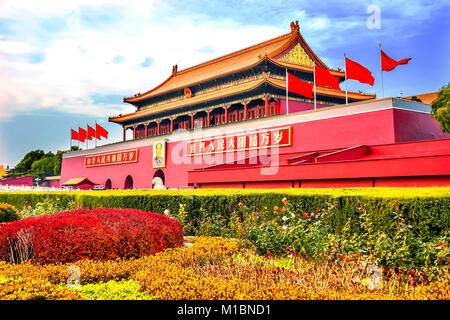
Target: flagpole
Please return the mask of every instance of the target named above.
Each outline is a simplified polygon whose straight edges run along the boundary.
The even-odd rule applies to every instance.
[[[97,132],[95,131],[94,141],[95,143],[95,148],[97,148]],[[95,119],[95,130],[97,130],[97,126],[96,121]]]
[[[316,83],[315,72],[316,64],[314,63],[313,77],[314,87],[314,109],[315,111],[317,107],[316,104]]]
[[[286,114],[289,114],[288,99],[288,76],[287,67],[286,69]]]
[[[80,137],[80,132],[79,134],[80,130],[78,130],[78,143],[77,144],[79,149],[80,145],[80,139],[79,141]]]
[[[379,43],[380,53],[380,61],[381,77],[381,98],[384,98],[383,80],[383,75],[382,64],[381,47],[381,43]]]
[[[86,139],[86,149],[88,149],[88,141],[89,139]],[[89,133],[87,133],[87,138],[89,137]],[[88,123],[86,129],[87,127],[87,132],[88,130]]]
[[[347,70],[346,65],[346,54],[344,51],[345,65],[345,83],[346,99],[346,104],[348,104],[348,99],[347,84],[347,78],[346,74]]]
[[[72,128],[70,128],[70,136],[69,134],[70,140],[70,145],[69,152],[71,150],[72,144]]]

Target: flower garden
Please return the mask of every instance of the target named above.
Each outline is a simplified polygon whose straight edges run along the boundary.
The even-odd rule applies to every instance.
[[[0,299],[139,300],[352,300],[446,300],[450,298],[449,267],[450,252],[448,231],[450,220],[450,188],[419,188],[412,191],[405,189],[371,189],[374,194],[368,194],[366,189],[313,190],[294,192],[289,190],[261,191],[186,190],[173,192],[128,191],[45,193],[16,193],[0,194],[0,253]]]

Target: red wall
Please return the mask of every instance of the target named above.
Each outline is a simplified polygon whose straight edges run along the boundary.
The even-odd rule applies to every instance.
[[[60,184],[59,180],[47,180],[49,181],[44,181],[41,185],[41,186],[46,187],[50,187],[59,188]]]
[[[394,122],[395,138],[396,142],[401,142],[421,140],[428,140],[435,139],[450,138],[450,134],[442,132],[441,128],[438,122],[432,119],[430,115],[406,110],[394,109]]]
[[[233,126],[240,126],[244,132],[251,125],[257,130],[257,124],[279,119],[279,127],[292,126],[292,146],[279,148],[280,153],[284,154],[289,153],[295,154],[320,150],[347,148],[362,145],[378,145],[398,142],[429,139],[431,137],[444,137],[437,122],[431,118],[430,114],[387,108],[383,110],[350,114],[285,125],[285,121],[297,115],[287,116],[283,115],[278,118],[254,120],[240,123]],[[152,138],[138,140],[149,145],[139,146],[139,162],[134,163],[84,168],[84,156],[63,158],[61,177],[60,182],[64,182],[71,178],[87,177],[96,184],[104,185],[107,179],[111,179],[113,189],[124,189],[125,178],[130,174],[133,179],[133,188],[152,188],[151,181],[157,169],[152,168]],[[172,136],[168,135],[166,168],[161,168],[165,175],[166,186],[170,188],[188,186],[188,171],[221,163],[226,162],[230,155],[234,159],[239,159],[257,155],[255,151],[238,152],[238,154],[219,154],[215,156],[217,161],[213,163],[202,162],[198,163],[191,162],[199,160],[199,156],[193,157],[184,157],[185,141],[191,136],[187,133],[186,140],[171,142]],[[136,141],[129,141],[115,145],[115,150],[135,148]],[[247,174],[255,175],[254,171],[248,174],[246,169],[240,169],[232,174],[242,176],[242,181],[249,181]],[[214,188],[214,181],[220,182],[223,177],[223,172],[218,170],[216,180],[209,180],[210,186]],[[280,187],[288,187],[293,183],[271,181],[272,185]],[[367,181],[356,182],[352,180],[355,185],[366,184]],[[100,153],[104,152],[100,146],[94,153]],[[174,151],[178,151],[179,157],[172,157]],[[246,187],[257,187],[257,185],[246,184]],[[178,162],[172,160],[177,158],[183,160]],[[204,129],[205,134],[211,129]],[[240,184],[236,180],[230,179],[235,183]],[[339,110],[346,111],[345,107]],[[228,126],[223,126],[225,131]],[[262,181],[264,177],[258,180]]]
[[[386,145],[366,147],[368,149],[365,153],[361,153],[361,158],[355,158],[355,154],[343,152],[339,158],[329,156],[328,163],[325,156],[322,162],[314,162],[299,164],[284,164],[279,166],[276,175],[264,176],[260,173],[261,168],[244,168],[223,170],[213,168],[193,171],[189,172],[189,180],[198,184],[203,188],[208,187],[213,182],[215,187],[226,186],[240,181],[244,188],[255,187],[266,188],[292,184],[295,187],[311,188],[330,187],[358,187],[391,186],[403,187],[410,186],[450,186],[450,139],[439,139],[435,140],[401,143],[397,143]],[[344,158],[346,153],[349,158]]]
[[[4,185],[25,186],[33,186],[33,177],[31,176],[25,176],[27,177],[10,178],[0,179],[0,185]]]
[[[86,182],[82,182],[84,183],[79,184],[73,188],[77,188],[81,190],[89,190],[93,189],[94,186],[91,184]]]
[[[305,102],[293,101],[289,100],[288,102],[289,114],[310,110],[314,110],[314,104],[309,103]],[[286,100],[280,99],[280,113],[285,114],[287,109],[286,104]],[[316,108],[318,109],[326,107],[329,107],[326,105],[316,104]]]

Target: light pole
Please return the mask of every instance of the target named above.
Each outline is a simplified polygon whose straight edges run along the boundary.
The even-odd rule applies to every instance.
[[[35,178],[36,186],[39,187],[39,181],[42,180],[38,177]]]

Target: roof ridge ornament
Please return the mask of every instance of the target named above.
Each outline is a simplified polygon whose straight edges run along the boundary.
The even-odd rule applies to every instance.
[[[262,60],[269,57],[268,56],[267,52],[264,53],[264,54],[265,55],[259,54],[258,57],[261,61]]]
[[[172,76],[176,75],[178,67],[177,63],[176,65],[173,66],[172,71]]]
[[[296,19],[295,24],[293,20],[290,24],[291,29],[291,33],[299,33],[299,27],[298,20],[297,21]]]

